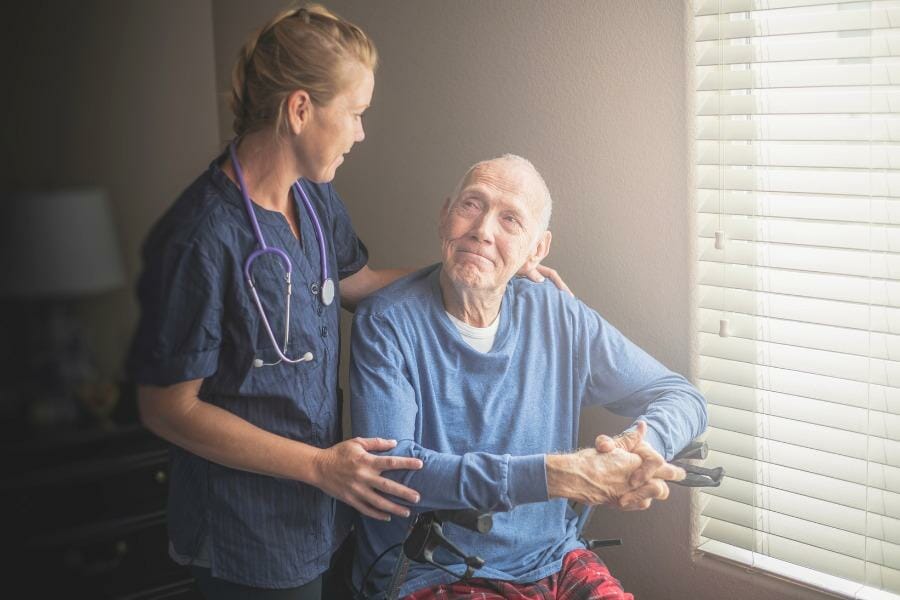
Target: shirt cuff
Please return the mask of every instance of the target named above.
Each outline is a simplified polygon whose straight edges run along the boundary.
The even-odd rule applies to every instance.
[[[666,461],[671,460],[674,454],[668,446],[664,438],[648,423],[646,433],[644,437],[644,441],[654,448]]]
[[[510,503],[514,506],[527,503],[542,502],[549,500],[547,485],[545,463],[545,455],[541,454],[523,456],[513,456],[509,457],[507,484]]]

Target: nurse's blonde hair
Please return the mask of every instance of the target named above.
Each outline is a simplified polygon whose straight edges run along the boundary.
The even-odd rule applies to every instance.
[[[252,35],[245,43],[233,68],[231,106],[234,116],[233,127],[235,134],[239,136],[274,125],[276,134],[282,132],[286,122],[285,105],[288,96],[298,90],[306,91],[315,105],[325,105],[352,82],[351,66],[355,63],[375,72],[378,60],[376,48],[369,37],[357,26],[345,20],[318,4],[311,4],[300,8],[291,8],[280,13]]]

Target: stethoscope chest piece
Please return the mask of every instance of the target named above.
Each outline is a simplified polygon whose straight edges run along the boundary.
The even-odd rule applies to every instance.
[[[328,278],[323,281],[321,288],[321,299],[322,303],[326,306],[330,306],[334,300],[335,292],[335,288],[333,280]]]

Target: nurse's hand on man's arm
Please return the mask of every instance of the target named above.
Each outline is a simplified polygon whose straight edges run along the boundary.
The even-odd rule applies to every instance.
[[[418,458],[379,456],[370,453],[389,450],[397,444],[393,440],[354,438],[323,449],[278,435],[257,426],[231,412],[198,398],[203,379],[197,379],[162,387],[141,385],[138,389],[138,403],[142,422],[157,435],[203,458],[228,467],[260,474],[303,481],[352,506],[367,516],[386,520],[389,514],[408,516],[408,509],[384,498],[379,494],[387,493],[414,504],[418,501],[418,492],[380,476],[382,471],[397,469],[419,469],[423,465]]]
[[[340,443],[319,452],[314,460],[314,476],[312,484],[367,516],[382,520],[390,520],[390,514],[408,518],[410,513],[408,509],[385,498],[382,494],[388,494],[402,499],[412,504],[418,503],[420,496],[415,490],[381,476],[382,471],[395,470],[419,470],[424,464],[417,458],[372,455],[371,452],[381,452],[389,450],[396,446],[396,441],[379,438],[363,438],[357,437]]]

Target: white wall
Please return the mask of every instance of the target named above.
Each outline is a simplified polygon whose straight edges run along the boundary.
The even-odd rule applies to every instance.
[[[554,196],[553,246],[547,263],[559,269],[579,296],[670,368],[690,376],[693,352],[692,307],[694,221],[692,210],[688,43],[689,9],[679,0],[533,1],[333,0],[326,5],[361,25],[375,40],[382,57],[373,104],[365,119],[368,136],[339,171],[335,185],[348,204],[357,229],[370,248],[373,266],[422,265],[437,259],[436,222],[438,206],[470,163],[505,152],[515,152],[531,159],[545,177]],[[599,510],[592,523],[596,537],[623,537],[626,546],[602,553],[616,575],[641,600],[690,599],[823,598],[818,594],[709,559],[692,558],[690,494],[675,486],[671,499],[642,514]],[[227,92],[231,63],[244,36],[284,4],[279,1],[214,0],[213,7],[219,92]],[[586,444],[597,432],[615,432],[623,422],[598,411],[582,420]],[[229,137],[227,114],[219,119],[223,139]]]

